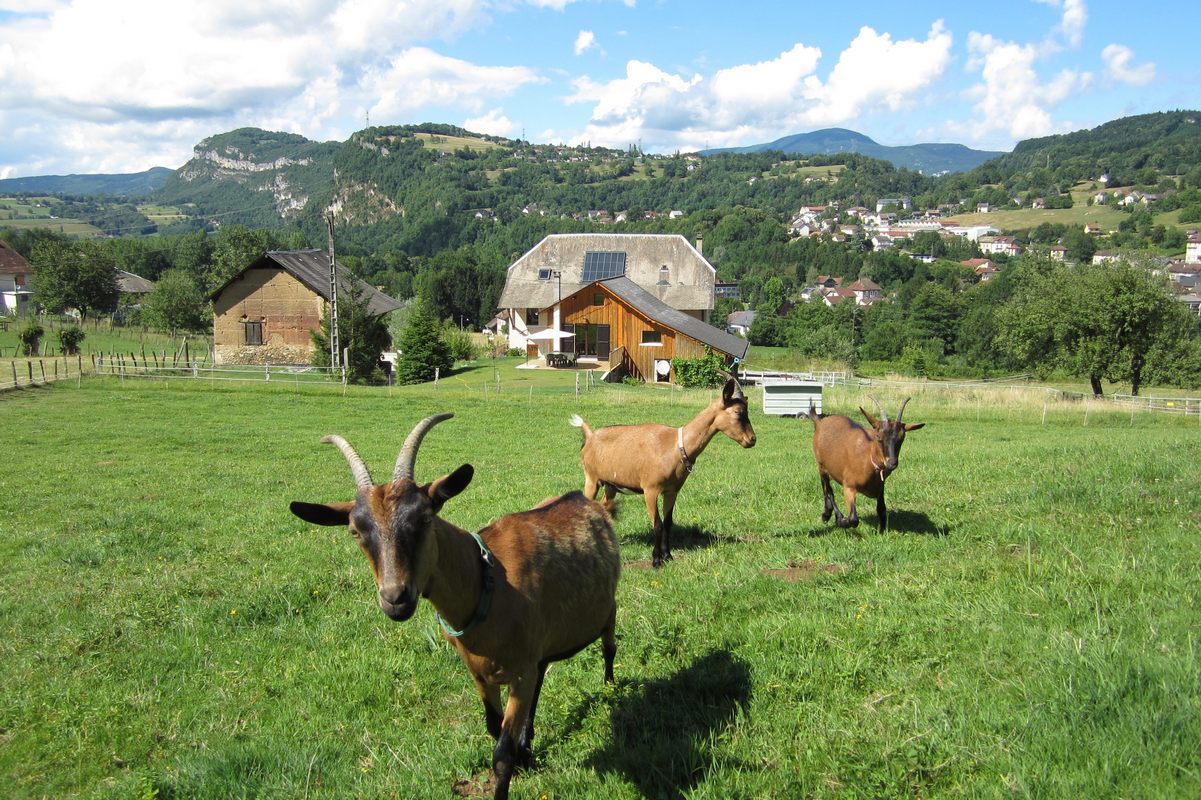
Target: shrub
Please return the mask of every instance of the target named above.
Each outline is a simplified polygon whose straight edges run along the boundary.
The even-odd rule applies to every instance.
[[[470,332],[461,329],[451,323],[446,323],[443,328],[442,339],[450,350],[451,358],[455,361],[470,361],[478,357],[479,351],[473,340]]]
[[[80,349],[80,344],[87,334],[79,327],[72,326],[62,328],[58,331],[57,336],[59,342],[60,350],[64,355],[74,355],[78,353]]]
[[[725,368],[724,360],[710,349],[706,348],[705,356],[694,359],[689,359],[676,357],[671,360],[672,367],[675,371],[676,381],[682,388],[707,388],[719,385],[724,379],[721,373]]]
[[[30,323],[18,333],[18,337],[20,344],[21,354],[27,356],[34,356],[38,354],[40,341],[44,334],[44,330],[38,323]]]

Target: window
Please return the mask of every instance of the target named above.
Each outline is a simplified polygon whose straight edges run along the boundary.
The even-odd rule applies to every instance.
[[[604,294],[600,292],[596,292],[593,296],[592,306],[603,306],[605,298],[604,299]]]
[[[252,322],[248,321],[244,323],[245,327],[245,345],[263,345],[263,321],[257,321]]]
[[[582,278],[582,283],[586,284],[595,281],[623,275],[626,271],[626,261],[627,255],[625,251],[590,251],[585,253]]]
[[[552,270],[549,268],[540,268],[537,273],[537,279],[540,281],[549,281],[552,276]]]
[[[641,334],[641,344],[654,346],[662,344],[662,336],[660,331],[656,330],[644,330]]]
[[[539,310],[536,308],[527,308],[526,313],[526,325],[539,325]]]

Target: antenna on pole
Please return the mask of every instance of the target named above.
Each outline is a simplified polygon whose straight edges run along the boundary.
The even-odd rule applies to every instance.
[[[328,210],[327,215],[328,239],[328,255],[330,275],[330,334],[331,366],[336,369],[340,367],[340,348],[338,324],[337,280],[334,247],[334,221],[333,210]]]

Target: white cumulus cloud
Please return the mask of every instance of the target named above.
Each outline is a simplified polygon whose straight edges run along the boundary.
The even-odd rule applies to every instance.
[[[426,106],[448,106],[480,111],[494,98],[508,94],[525,84],[540,80],[536,73],[524,67],[483,66],[445,56],[425,47],[413,47],[398,53],[383,70],[370,70],[363,84],[367,94],[379,98],[369,111],[379,119],[405,118],[409,114]]]
[[[977,114],[969,121],[949,122],[949,129],[976,142],[987,142],[1000,136],[1007,139],[1021,139],[1042,136],[1062,131],[1070,125],[1055,120],[1052,112],[1055,107],[1091,84],[1093,76],[1087,72],[1065,69],[1048,78],[1039,74],[1036,66],[1046,51],[1035,44],[1021,44],[1000,40],[988,34],[972,32],[968,36],[969,70],[979,70],[981,81],[970,88],[969,96],[976,101],[973,107]]]
[[[641,141],[645,149],[688,149],[727,146],[802,128],[839,124],[873,111],[894,110],[919,102],[949,64],[952,37],[940,21],[932,26],[925,39],[896,40],[865,25],[844,51],[824,81],[818,73],[822,50],[799,42],[773,59],[719,69],[710,76],[672,74],[644,61],[628,61],[625,76],[605,83],[580,78],[570,102],[593,102],[594,106],[588,126],[571,140],[619,146]]]
[[[519,126],[504,115],[502,108],[493,108],[482,116],[464,120],[463,127],[469,131],[497,136],[512,137],[519,133]]]
[[[1150,62],[1134,66],[1134,51],[1127,46],[1116,44],[1110,44],[1103,49],[1102,57],[1106,65],[1106,75],[1119,82],[1139,86],[1148,84],[1155,78],[1156,70],[1155,64]]]
[[[587,30],[581,30],[576,37],[574,44],[574,53],[579,56],[596,45],[596,41],[594,32]]]

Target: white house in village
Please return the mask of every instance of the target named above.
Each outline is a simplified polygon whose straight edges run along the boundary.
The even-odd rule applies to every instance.
[[[1185,260],[1186,263],[1201,263],[1201,234],[1192,234],[1187,241]]]

